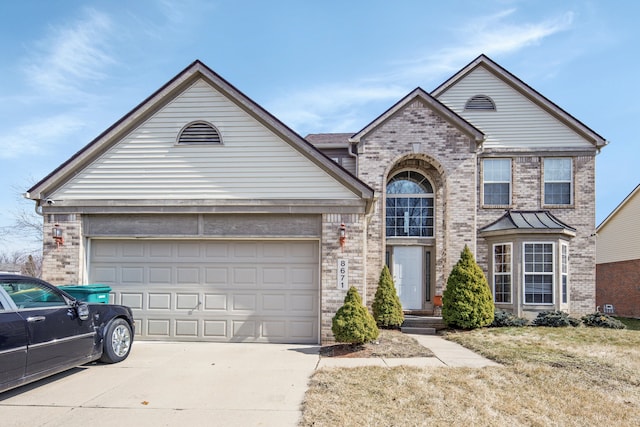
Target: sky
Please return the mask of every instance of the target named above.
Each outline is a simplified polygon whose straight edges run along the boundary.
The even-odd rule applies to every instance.
[[[417,86],[430,92],[483,52],[610,142],[596,158],[596,224],[605,219],[640,182],[640,149],[633,126],[640,120],[640,88],[637,77],[640,73],[640,2],[633,0],[448,0],[372,0],[272,1],[248,0],[53,0],[0,1],[0,204],[0,228],[11,229],[19,212],[32,212],[36,204],[21,195],[198,58],[297,133],[357,132]],[[0,251],[39,247],[22,235],[0,236]]]

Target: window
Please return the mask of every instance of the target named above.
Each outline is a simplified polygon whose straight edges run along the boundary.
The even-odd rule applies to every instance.
[[[495,104],[491,98],[485,95],[475,95],[468,100],[465,105],[465,110],[476,110],[495,111],[496,109]]]
[[[178,144],[187,145],[220,145],[222,142],[218,130],[209,123],[202,121],[197,121],[189,124],[183,128],[178,137]]]
[[[493,269],[494,301],[497,303],[511,303],[512,287],[512,244],[496,244],[493,248]]]
[[[572,162],[570,158],[544,158],[544,200],[546,205],[568,205],[572,203]]]
[[[405,171],[397,174],[391,178],[387,184],[386,196],[386,233],[388,237],[434,237],[434,202],[433,189],[430,183],[422,174],[412,171]]]
[[[561,287],[562,285],[561,294],[561,300],[564,305],[568,302],[568,245],[564,244],[561,244]]]
[[[553,243],[524,243],[524,302],[530,304],[553,304],[553,284],[554,264]]]
[[[33,308],[66,305],[66,302],[61,295],[48,288],[37,283],[23,282],[17,282],[15,283],[3,283],[2,286],[9,296],[20,309],[27,308]]]
[[[511,197],[511,159],[483,159],[483,181],[484,205],[509,205]]]

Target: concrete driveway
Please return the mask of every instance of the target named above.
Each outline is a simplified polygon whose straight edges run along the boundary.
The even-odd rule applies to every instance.
[[[39,382],[0,394],[0,423],[3,427],[14,426],[46,427],[101,426],[154,426],[296,426],[301,413],[300,408],[308,382],[318,362],[318,346],[266,344],[226,343],[180,343],[136,342],[128,359],[121,363],[113,365],[98,364],[80,367]]]

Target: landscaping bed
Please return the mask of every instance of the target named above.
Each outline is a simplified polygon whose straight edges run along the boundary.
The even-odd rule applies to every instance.
[[[328,345],[321,347],[320,352],[320,357],[337,357],[360,358],[376,357],[395,358],[434,357],[431,351],[420,344],[412,337],[397,330],[381,329],[380,334],[377,340],[373,342],[362,344],[353,344],[339,343]]]

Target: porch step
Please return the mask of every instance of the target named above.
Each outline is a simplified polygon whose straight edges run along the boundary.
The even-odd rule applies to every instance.
[[[441,317],[409,315],[405,315],[405,318],[400,330],[405,333],[428,334],[435,334],[437,330],[445,329],[447,327]]]
[[[401,327],[401,332],[407,334],[433,335],[437,334],[436,333],[436,329],[435,328],[427,327],[403,327],[405,326]]]

